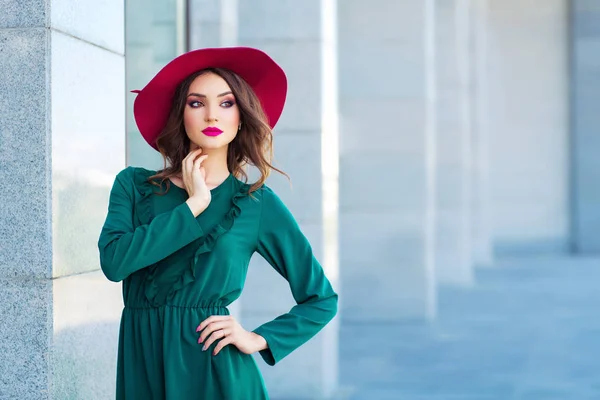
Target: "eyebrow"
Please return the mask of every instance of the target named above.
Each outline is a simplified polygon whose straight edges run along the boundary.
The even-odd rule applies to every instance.
[[[193,96],[205,98],[207,97],[206,95],[197,93],[189,93],[187,97]],[[229,94],[232,94],[231,90],[226,92],[222,93],[216,96],[218,97],[222,97]]]

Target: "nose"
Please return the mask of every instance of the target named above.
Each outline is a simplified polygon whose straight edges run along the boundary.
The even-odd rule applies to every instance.
[[[217,116],[216,118],[216,112],[209,108],[207,113],[205,117],[205,122],[209,123],[212,121],[217,122],[218,120]]]

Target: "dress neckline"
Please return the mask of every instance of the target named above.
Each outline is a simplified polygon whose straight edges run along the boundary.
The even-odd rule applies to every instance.
[[[232,179],[233,175],[231,172],[226,178],[225,180],[215,187],[211,189],[210,188],[211,195],[217,194],[220,191],[225,187],[228,182]],[[170,186],[174,187],[181,192],[183,192],[187,193],[187,189],[180,187],[177,185],[169,178]]]

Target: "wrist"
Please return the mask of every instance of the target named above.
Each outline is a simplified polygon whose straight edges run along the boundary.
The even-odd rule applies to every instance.
[[[256,350],[254,351],[256,352],[264,350],[268,348],[268,345],[265,339],[260,335],[254,332],[250,332],[253,338],[253,339],[255,346],[254,346]]]
[[[186,200],[186,202],[190,209],[195,217],[196,217],[204,211],[206,207],[196,198],[192,197],[191,197]]]

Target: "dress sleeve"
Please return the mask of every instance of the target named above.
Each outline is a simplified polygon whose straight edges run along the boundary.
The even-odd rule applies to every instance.
[[[133,273],[157,262],[202,236],[204,232],[186,202],[167,212],[159,214],[148,224],[138,226],[134,228],[133,221],[134,198],[133,167],[128,167],[117,174],[110,193],[107,216],[99,237],[98,244],[101,270],[109,280],[116,282],[123,280]]]
[[[263,337],[269,346],[260,352],[263,359],[268,365],[274,365],[318,333],[337,313],[338,295],[334,291],[321,266],[314,255],[310,244],[290,212],[277,195],[265,185],[262,189],[262,207],[258,237],[257,252],[282,276],[288,281],[293,296],[297,304],[288,312],[260,326],[253,331]]]

